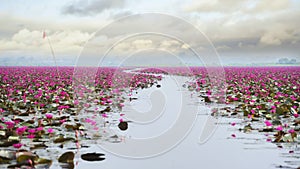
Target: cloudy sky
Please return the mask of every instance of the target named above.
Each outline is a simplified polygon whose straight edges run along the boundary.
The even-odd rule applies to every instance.
[[[188,61],[191,53],[186,50],[192,48],[198,51],[212,47],[216,49],[223,64],[276,63],[281,58],[295,59],[300,62],[300,1],[296,0],[174,0],[163,1],[159,0],[148,1],[144,0],[68,0],[64,1],[56,0],[47,1],[23,0],[1,1],[0,10],[0,65],[53,65],[54,63],[49,44],[49,40],[53,48],[58,64],[63,65],[74,65],[78,59],[93,57],[97,53],[105,53],[99,46],[111,45],[118,41],[109,54],[110,58],[105,61],[110,63],[128,56],[145,57],[149,60],[163,58],[164,54],[172,53]],[[157,33],[158,34],[142,34],[130,36],[136,33],[140,33],[144,30]],[[139,19],[133,17],[121,20],[127,16],[141,14]],[[157,15],[144,17],[143,13],[153,12]],[[198,34],[190,25],[194,26],[202,35]],[[95,43],[86,43],[91,37]],[[43,39],[44,30],[48,38]],[[204,52],[202,54],[214,58]],[[93,55],[87,49],[94,51]],[[118,23],[110,27],[111,23]],[[131,37],[124,39],[127,35]]]

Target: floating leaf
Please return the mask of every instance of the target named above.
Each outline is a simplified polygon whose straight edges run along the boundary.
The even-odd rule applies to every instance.
[[[85,153],[87,154],[82,154],[81,157],[83,160],[90,161],[102,161],[106,159],[104,157],[100,157],[105,155],[106,154],[98,153]]]
[[[248,125],[244,126],[243,130],[246,134],[246,132],[252,132],[250,131],[254,129],[252,127],[249,123]]]
[[[285,133],[283,131],[278,131],[275,135],[274,134],[275,138],[274,142],[282,142],[282,139]]]
[[[9,164],[11,159],[5,157],[1,157],[0,155],[0,164]]]
[[[10,141],[5,141],[1,143],[0,142],[0,147],[8,147],[13,145],[14,144],[19,143],[19,141],[17,140],[12,140]]]
[[[35,162],[37,164],[50,164],[51,165],[52,164],[52,160],[42,158],[38,158]]]
[[[58,159],[59,162],[64,163],[73,163],[74,158],[75,154],[72,152],[66,152],[62,154]]]
[[[36,161],[38,157],[37,156],[32,154],[33,155],[21,155],[17,157],[17,162],[20,163],[25,162],[29,160],[34,161],[35,159]]]
[[[55,138],[53,142],[56,143],[62,143],[63,142],[75,140],[74,138],[70,138],[70,137],[65,138],[64,136],[60,136],[56,138]]]
[[[120,130],[124,131],[128,129],[128,123],[123,121],[124,122],[120,122],[118,126]]]

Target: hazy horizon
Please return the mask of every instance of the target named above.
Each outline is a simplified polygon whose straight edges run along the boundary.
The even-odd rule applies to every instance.
[[[55,66],[54,59],[51,52],[50,43],[58,66],[69,66],[76,65],[78,56],[91,60],[96,59],[94,55],[90,58],[89,53],[84,53],[89,40],[97,40],[97,46],[89,51],[101,51],[98,47],[111,44],[124,33],[133,34],[135,30],[147,30],[150,26],[155,32],[162,33],[175,32],[176,35],[183,35],[179,39],[165,36],[144,34],[128,38],[118,43],[110,55],[102,64],[111,65],[118,65],[119,61],[130,55],[138,53],[140,62],[130,62],[137,65],[145,63],[144,57],[148,59],[147,64],[153,64],[151,60],[165,60],[165,54],[148,55],[149,53],[140,54],[140,50],[155,49],[165,50],[179,57],[182,64],[200,65],[201,61],[190,58],[190,54],[186,50],[190,48],[197,50],[207,49],[216,50],[220,63],[225,66],[274,65],[300,65],[300,24],[298,20],[300,16],[300,1],[294,0],[271,0],[257,1],[243,0],[239,1],[229,0],[222,1],[218,0],[204,0],[198,1],[194,0],[182,1],[176,0],[165,2],[155,0],[150,2],[146,1],[111,0],[112,1],[97,0],[85,1],[81,0],[73,1],[35,1],[31,0],[18,3],[11,1],[4,1],[0,7],[0,66]],[[164,18],[151,18],[145,21],[136,19],[127,20],[122,18],[134,15],[141,15],[148,12],[179,18],[172,21]],[[202,37],[196,38],[195,33],[184,24],[190,24],[200,31]],[[111,24],[119,25],[106,31],[101,31]],[[198,56],[211,57],[204,52]],[[176,65],[175,62],[169,65]]]

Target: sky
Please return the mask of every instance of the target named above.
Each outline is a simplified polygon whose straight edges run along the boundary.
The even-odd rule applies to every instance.
[[[105,53],[109,47],[114,46],[104,58],[103,64],[120,64],[129,56],[139,57],[142,63],[145,57],[148,63],[154,60],[153,64],[159,63],[167,55],[178,56],[173,63],[182,62],[198,62],[192,56],[192,50],[197,52],[199,56],[204,58],[202,62],[219,58],[221,63],[225,65],[236,64],[272,64],[277,63],[284,58],[287,63],[300,63],[300,1],[296,0],[171,0],[162,1],[158,0],[74,0],[67,0],[63,1],[57,0],[46,1],[24,0],[1,1],[0,10],[0,65],[4,66],[13,65],[54,65],[54,58],[51,53],[50,43],[58,65],[75,65],[80,61],[84,66],[83,60],[89,60],[92,64],[97,56]],[[47,38],[42,38],[45,31]],[[153,33],[146,34],[141,31]]]

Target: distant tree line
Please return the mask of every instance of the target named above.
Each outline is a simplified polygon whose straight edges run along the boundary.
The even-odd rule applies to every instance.
[[[284,58],[280,58],[278,61],[279,64],[296,64],[297,62],[297,60],[295,59]]]

